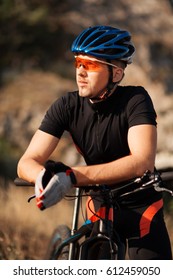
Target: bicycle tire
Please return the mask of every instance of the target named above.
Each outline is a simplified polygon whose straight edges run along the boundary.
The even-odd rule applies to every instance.
[[[46,254],[45,259],[50,260],[68,260],[69,254],[69,245],[65,246],[62,250],[58,258],[55,258],[55,252],[58,247],[62,242],[64,240],[70,237],[70,230],[68,226],[64,225],[59,225],[54,231],[50,239],[50,240]]]

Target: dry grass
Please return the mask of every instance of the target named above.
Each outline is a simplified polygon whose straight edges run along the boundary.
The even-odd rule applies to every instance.
[[[25,187],[17,187],[11,186],[8,191],[5,192],[1,190],[0,195],[0,259],[44,259],[44,258],[50,237],[55,228],[60,224],[66,224],[70,226],[71,224],[73,206],[73,202],[64,200],[59,204],[44,211],[40,211],[35,204],[35,200],[32,200],[29,204],[27,201],[28,197],[33,194],[33,188]]]

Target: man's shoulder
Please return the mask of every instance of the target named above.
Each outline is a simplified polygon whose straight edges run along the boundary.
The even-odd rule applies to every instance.
[[[61,97],[62,99],[63,100],[67,102],[67,103],[71,103],[76,102],[79,100],[80,100],[80,98],[77,90],[75,91],[68,92]]]
[[[126,100],[126,101],[130,100],[134,98],[140,99],[141,98],[148,98],[149,96],[149,95],[145,88],[141,86],[119,86],[118,89],[118,93],[122,100]]]
[[[79,96],[77,89],[76,91],[70,91],[63,95],[63,97],[68,99],[71,98],[69,99],[74,98],[75,98],[75,99],[79,97]]]
[[[77,101],[79,97],[78,95],[78,91],[74,91],[70,92],[67,92],[62,95],[55,100],[53,104],[53,105],[58,106],[69,106],[71,104],[75,104]]]
[[[142,86],[139,86],[129,85],[127,86],[118,86],[118,88],[119,92],[123,92],[127,93],[125,92],[133,94],[140,92],[139,93],[143,92],[141,93],[147,93],[146,89]]]

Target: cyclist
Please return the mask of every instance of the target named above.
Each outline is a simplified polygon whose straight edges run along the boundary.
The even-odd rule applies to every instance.
[[[24,154],[18,162],[18,176],[35,184],[35,190],[38,207],[42,210],[55,204],[63,198],[70,188],[77,186],[100,184],[105,184],[113,188],[125,181],[143,175],[146,170],[154,171],[157,140],[157,132],[156,113],[151,98],[145,89],[140,86],[121,86],[120,83],[124,76],[126,66],[131,63],[135,48],[131,40],[131,35],[128,31],[108,26],[94,26],[86,29],[80,33],[74,41],[71,49],[75,56],[76,78],[78,90],[68,93],[57,100],[50,106]],[[172,259],[170,242],[163,215],[163,204],[162,195],[152,188],[118,202],[118,208],[116,201],[115,214],[116,220],[115,227],[125,245],[128,244],[129,259]],[[85,159],[86,165],[69,167],[59,162],[53,162],[45,168],[45,164],[58,144],[62,135],[65,130],[69,132],[75,144]]]

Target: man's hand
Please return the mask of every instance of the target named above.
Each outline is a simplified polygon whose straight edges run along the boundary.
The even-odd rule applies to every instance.
[[[35,187],[35,191],[38,209],[39,207],[41,211],[57,203],[64,198],[65,194],[76,184],[76,179],[74,174],[70,167],[67,166],[60,162],[58,162],[48,161],[45,166],[45,169],[41,170],[36,180]]]

